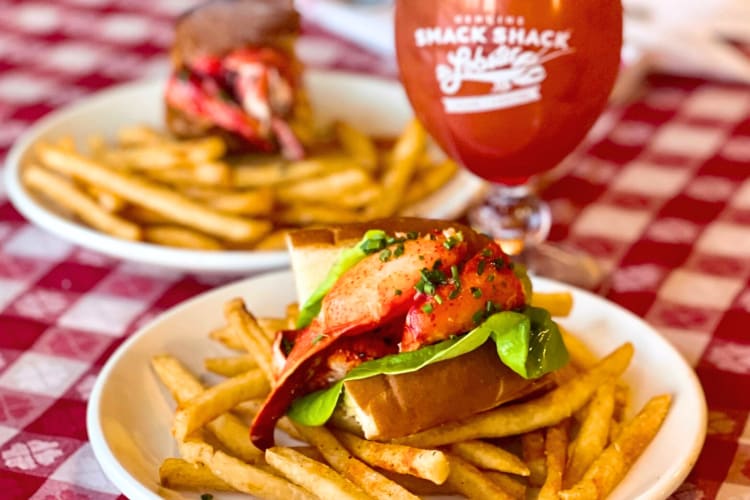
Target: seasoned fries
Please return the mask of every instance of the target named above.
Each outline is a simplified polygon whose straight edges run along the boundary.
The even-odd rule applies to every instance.
[[[274,332],[291,327],[300,311],[297,304],[289,304],[284,317],[254,317],[239,298],[224,304],[225,324],[209,333],[219,344],[245,352],[203,359],[205,370],[228,378],[208,388],[175,358],[164,354],[152,358],[153,370],[177,403],[172,426],[181,458],[164,459],[158,471],[161,487],[193,491],[239,491],[263,498],[290,498],[399,499],[414,500],[421,495],[458,495],[481,499],[524,499],[538,488],[538,499],[598,499],[606,497],[623,477],[657,432],[670,406],[670,395],[654,396],[633,420],[624,419],[628,397],[627,387],[618,377],[626,368],[634,351],[630,344],[624,344],[603,359],[597,359],[575,335],[565,331],[565,340],[573,346],[570,373],[556,379],[556,387],[517,404],[509,404],[457,423],[450,423],[390,442],[370,441],[338,428],[301,426],[284,417],[278,423],[278,429],[308,446],[276,446],[263,452],[254,447],[249,438],[247,426],[259,410],[271,379],[271,345]],[[567,298],[558,294],[541,298],[565,304]],[[567,306],[555,310],[567,314]],[[485,440],[502,437],[501,441]]]
[[[442,484],[447,479],[449,472],[449,465],[447,457],[442,451],[418,449],[406,446],[365,440],[345,431],[336,431],[335,435],[351,453],[371,465],[402,474],[407,474],[425,479],[437,484]]]
[[[627,471],[651,441],[660,427],[667,413],[671,403],[671,397],[667,395],[661,395],[651,399],[634,419],[626,424],[618,436],[594,462],[585,473],[582,480],[574,485],[571,489],[562,491],[560,496],[565,500],[599,498],[605,497],[624,476]]]
[[[173,435],[179,440],[184,439],[192,432],[207,422],[228,411],[241,402],[246,400],[265,395],[269,389],[265,375],[259,370],[253,370],[224,381],[195,396],[188,401],[176,412],[173,425]]]
[[[213,475],[224,481],[237,490],[264,498],[279,500],[313,499],[315,496],[286,480],[266,471],[248,464],[219,450],[215,450],[212,446],[198,438],[192,438],[179,442],[180,452],[186,460],[192,463],[204,464],[211,471]]]
[[[207,490],[228,491],[235,491],[237,490],[221,479],[215,476],[205,465],[196,463],[191,463],[182,459],[168,458],[161,465],[159,469],[159,480],[163,487],[179,490],[184,490],[203,491]]]
[[[530,476],[530,469],[522,460],[515,455],[499,447],[483,441],[475,440],[454,443],[450,449],[453,454],[483,469],[494,470],[524,476]]]
[[[48,170],[32,165],[25,169],[23,173],[23,180],[30,187],[77,216],[93,227],[117,237],[130,240],[138,240],[141,236],[141,230],[138,225],[132,223],[110,212],[107,208],[103,208],[95,201],[74,186],[71,182]]]
[[[302,438],[313,445],[322,455],[331,467],[375,498],[384,500],[394,498],[417,500],[417,497],[399,485],[369,467],[362,462],[352,457],[331,432],[324,427],[311,427],[296,425],[296,429]]]
[[[570,456],[570,461],[565,478],[565,486],[569,487],[579,481],[596,457],[600,455],[607,443],[614,409],[614,383],[610,382],[599,387],[590,404],[585,418],[581,424],[578,436],[571,445]]]
[[[319,143],[308,144],[309,154],[304,160],[287,161],[275,155],[228,156],[226,143],[217,135],[180,141],[145,125],[122,127],[113,143],[96,134],[87,138],[88,150],[78,149],[71,136],[35,145],[36,158],[22,168],[21,177],[27,188],[49,201],[50,207],[114,237],[200,251],[223,250],[281,250],[284,246],[284,235],[290,229],[312,224],[357,222],[381,215],[392,215],[424,199],[449,181],[458,170],[455,163],[426,153],[426,133],[414,119],[390,149],[345,122],[332,124],[332,134],[314,133]]]
[[[207,233],[235,241],[244,241],[258,239],[270,231],[271,227],[270,222],[243,218],[221,213],[203,206],[172,190],[131,174],[111,169],[104,165],[81,155],[50,146],[40,145],[38,149],[39,158],[48,168],[117,194],[128,201],[147,208],[186,226],[202,230]]]
[[[569,418],[555,425],[547,428],[545,445],[546,465],[546,477],[538,496],[538,500],[557,500],[562,486],[563,476],[566,464],[566,460],[568,444],[568,434]]]
[[[266,460],[272,467],[290,480],[312,492],[320,498],[325,498],[349,500],[363,500],[371,498],[362,490],[327,466],[289,448],[281,447],[273,447],[266,450]]]

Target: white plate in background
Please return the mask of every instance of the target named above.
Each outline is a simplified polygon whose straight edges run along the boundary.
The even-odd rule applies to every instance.
[[[14,145],[7,155],[5,173],[8,196],[15,207],[30,221],[66,240],[115,257],[187,271],[233,273],[258,271],[287,266],[288,258],[287,251],[205,251],[176,248],[119,239],[100,232],[52,211],[24,187],[20,179],[20,169],[33,155],[33,145],[40,141],[51,141],[66,136],[72,136],[82,148],[88,135],[99,134],[112,138],[124,126],[142,123],[163,128],[163,92],[166,81],[158,80],[120,85],[85,98],[51,114],[34,124]],[[400,84],[395,81],[341,72],[309,70],[305,82],[316,117],[323,123],[336,119],[347,121],[367,133],[377,136],[396,136],[412,116],[411,108]],[[483,184],[479,179],[463,170],[437,192],[408,210],[409,215],[447,219],[455,219],[480,192]]]
[[[203,357],[228,355],[226,350],[207,338],[208,331],[223,324],[222,304],[237,296],[243,297],[251,311],[260,316],[283,316],[286,304],[295,300],[292,274],[288,270],[247,279],[200,295],[172,309],[136,333],[115,352],[101,371],[91,395],[87,411],[87,431],[96,457],[109,479],[129,498],[157,499],[167,495],[158,484],[158,468],[163,458],[179,456],[170,429],[174,406],[168,393],[160,386],[150,368],[149,361],[153,355],[169,353],[181,360],[196,374],[203,373]],[[652,328],[630,312],[595,295],[549,280],[534,278],[535,288],[541,291],[572,290],[575,304],[572,314],[560,322],[574,332],[598,355],[606,355],[624,342],[633,342],[636,353],[623,378],[632,389],[631,415],[653,395],[668,393],[673,396],[672,407],[654,440],[610,496],[611,500],[647,499],[654,500],[667,498],[683,481],[694,464],[702,447],[706,428],[706,405],[702,389],[693,371],[675,349]],[[200,494],[169,491],[169,498],[199,499]],[[222,493],[220,498],[238,500],[248,496]]]

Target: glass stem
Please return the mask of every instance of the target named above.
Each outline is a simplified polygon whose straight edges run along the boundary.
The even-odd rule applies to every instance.
[[[520,255],[527,246],[534,246],[543,242],[549,233],[551,221],[550,209],[547,204],[540,199],[529,184],[510,186],[494,184],[484,200],[478,205],[472,208],[468,213],[469,223],[497,240],[505,252],[511,255]]]

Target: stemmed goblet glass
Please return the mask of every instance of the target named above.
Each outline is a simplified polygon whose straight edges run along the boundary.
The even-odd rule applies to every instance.
[[[396,50],[401,79],[418,118],[447,154],[473,173],[491,183],[485,199],[470,210],[468,216],[471,224],[499,240],[508,253],[520,255],[535,272],[589,287],[598,279],[596,267],[588,257],[544,244],[550,227],[550,210],[537,196],[533,187],[539,175],[556,167],[582,140],[604,108],[618,72],[622,35],[622,8],[619,0],[396,0],[395,16]]]

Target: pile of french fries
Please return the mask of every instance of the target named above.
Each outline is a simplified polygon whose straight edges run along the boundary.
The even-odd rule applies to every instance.
[[[284,161],[280,156],[267,154],[230,156],[222,139],[216,136],[187,140],[178,140],[146,126],[133,126],[120,129],[116,141],[108,143],[100,136],[89,136],[87,148],[78,148],[71,137],[35,145],[35,158],[22,168],[22,179],[25,186],[65,215],[76,218],[94,229],[119,238],[201,250],[276,250],[284,247],[284,235],[289,228],[311,225],[353,222],[391,216],[435,192],[457,172],[457,164],[434,153],[420,124],[413,119],[396,140],[386,146],[346,123],[338,122],[325,129],[309,134],[308,158],[298,161]]]
[[[205,370],[227,378],[215,385],[206,388],[192,372],[168,354],[152,358],[153,370],[176,402],[172,431],[182,458],[167,458],[158,471],[163,488],[197,491],[238,491],[268,499],[320,498],[325,499],[414,499],[431,494],[456,494],[479,499],[524,499],[536,493],[540,499],[603,499],[612,491],[656,434],[670,407],[670,395],[654,396],[634,417],[628,419],[628,387],[618,378],[626,370],[633,353],[632,345],[626,343],[602,359],[597,359],[578,338],[565,330],[564,337],[572,362],[556,374],[555,388],[530,400],[509,404],[459,422],[450,423],[387,443],[371,441],[334,427],[305,427],[282,417],[278,425],[297,445],[273,447],[263,452],[252,446],[247,429],[271,385],[271,343],[276,330],[292,328],[299,310],[295,304],[288,306],[285,317],[256,317],[248,311],[240,298],[225,303],[225,325],[209,333],[210,338],[237,352],[232,356],[205,359]],[[531,302],[547,307],[554,315],[567,315],[572,304],[569,293],[535,294]]]

